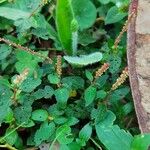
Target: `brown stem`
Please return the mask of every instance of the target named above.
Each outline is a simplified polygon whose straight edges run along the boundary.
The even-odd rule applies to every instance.
[[[29,48],[27,47],[22,46],[19,44],[14,43],[9,40],[5,39],[0,37],[0,41],[1,41],[9,45],[22,50],[26,51],[31,54],[34,55],[35,55],[43,59],[48,60],[49,63],[52,64],[52,60],[50,58],[43,55],[41,53],[35,52]]]

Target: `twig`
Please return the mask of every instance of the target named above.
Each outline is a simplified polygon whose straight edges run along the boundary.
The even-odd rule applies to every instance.
[[[48,60],[49,63],[52,64],[52,60],[48,57],[45,56],[40,53],[34,51],[27,47],[22,46],[19,44],[14,43],[7,39],[1,38],[0,36],[0,41],[1,41],[9,45],[10,46],[12,46],[16,48],[21,49],[28,52],[29,53],[33,55],[35,55],[43,59]]]

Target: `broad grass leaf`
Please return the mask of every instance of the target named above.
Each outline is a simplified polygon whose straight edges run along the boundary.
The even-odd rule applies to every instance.
[[[62,46],[66,51],[66,52],[68,55],[72,55],[73,54],[72,47],[72,38],[71,23],[73,19],[73,13],[71,5],[71,2],[68,0],[59,0],[57,1],[56,12],[56,24],[58,33]]]

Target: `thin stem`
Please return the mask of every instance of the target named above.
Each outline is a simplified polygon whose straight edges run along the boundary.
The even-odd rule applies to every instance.
[[[94,146],[97,146],[99,150],[103,150],[102,149],[98,143],[92,138],[89,139],[96,145]]]
[[[34,51],[27,47],[22,46],[19,44],[14,43],[9,40],[5,39],[0,37],[0,41],[1,41],[9,45],[22,50],[26,51],[31,54],[34,55],[35,55],[43,59],[48,60],[49,63],[52,64],[52,60],[48,57],[45,56],[40,53]]]
[[[59,51],[59,52],[64,50],[53,48],[37,48],[37,50],[44,50],[55,51]]]
[[[135,118],[131,118],[128,123],[126,127],[128,129],[134,119]]]
[[[18,150],[16,148],[11,146],[12,145],[6,144],[4,145],[0,145],[0,148],[6,148],[10,150]]]
[[[24,122],[15,128],[10,132],[0,139],[0,144],[4,139],[5,141],[5,138],[9,136],[18,129],[24,124],[26,123]]]

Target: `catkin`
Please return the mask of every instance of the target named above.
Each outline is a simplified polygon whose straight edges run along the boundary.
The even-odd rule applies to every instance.
[[[104,63],[101,68],[98,69],[95,74],[95,79],[96,79],[101,76],[102,76],[103,73],[106,72],[110,65],[108,63]]]
[[[56,71],[59,77],[61,77],[62,73],[62,56],[60,55],[57,56],[56,70]]]
[[[21,74],[16,76],[16,77],[13,81],[14,84],[17,85],[21,84],[27,77],[27,76],[29,73],[29,69],[25,69]]]
[[[27,47],[22,46],[19,44],[17,44],[7,39],[1,38],[0,36],[0,43],[2,41],[3,42],[9,45],[9,46],[13,46],[14,47],[25,51],[31,54],[32,55],[34,55],[46,60],[48,60],[48,61],[51,65],[53,61],[48,57],[45,56],[40,53],[34,51]]]
[[[121,31],[116,39],[114,44],[114,48],[117,49],[118,45],[119,44],[124,33],[127,31],[129,23],[130,23],[133,17],[136,17],[136,11],[135,10],[129,15],[128,20],[127,19]]]
[[[111,90],[115,90],[121,85],[125,82],[128,77],[128,68],[126,67],[122,72],[122,74],[120,76],[112,86]]]

